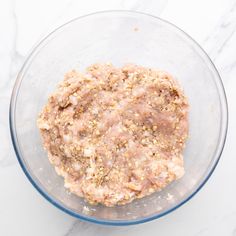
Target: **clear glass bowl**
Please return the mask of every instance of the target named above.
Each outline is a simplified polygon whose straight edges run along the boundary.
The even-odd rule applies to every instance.
[[[175,26],[156,17],[141,13],[126,11],[108,11],[88,15],[73,20],[57,29],[40,42],[31,53],[19,74],[12,95],[10,110],[10,128],[13,143],[18,160],[28,179],[41,194],[54,205],[75,217],[97,223],[113,225],[125,225],[141,223],[155,219],[172,211],[190,199],[204,184],[211,175],[219,160],[225,141],[227,129],[227,104],[223,86],[218,72],[207,55],[196,42]],[[63,179],[56,174],[48,159],[41,142],[39,131],[36,125],[37,115],[46,102],[49,95],[55,88],[58,82],[62,80],[65,72],[74,68],[82,70],[87,66],[96,62],[112,62],[116,67],[130,62],[150,67],[163,69],[174,75],[183,87],[190,103],[190,133],[184,155],[186,173],[183,178],[171,184],[164,190],[142,199],[135,201],[128,205],[111,208],[100,206],[91,206],[82,199],[71,194],[63,187]]]

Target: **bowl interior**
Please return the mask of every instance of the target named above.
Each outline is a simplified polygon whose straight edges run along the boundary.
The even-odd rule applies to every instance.
[[[20,159],[26,171],[36,186],[56,204],[77,216],[88,217],[99,222],[115,222],[121,223],[136,222],[162,215],[184,202],[203,184],[213,170],[222,150],[226,129],[226,120],[227,116],[225,99],[223,90],[218,74],[209,59],[199,46],[181,31],[172,25],[154,17],[138,13],[116,11],[100,13],[77,19],[63,26],[51,34],[33,51],[19,76],[13,95],[11,111],[11,122],[14,142]],[[186,172],[183,178],[170,184],[166,189],[143,199],[137,200],[130,204],[113,208],[109,208],[101,206],[91,206],[82,199],[70,194],[63,186],[63,179],[57,175],[48,160],[46,153],[43,149],[38,129],[36,125],[37,116],[46,102],[49,95],[55,88],[56,84],[63,79],[63,75],[69,70],[74,68],[82,70],[89,65],[97,62],[111,62],[116,66],[120,66],[126,63],[134,63],[145,66],[166,70],[176,77],[183,88],[189,100],[190,106],[190,112],[189,116],[190,128],[189,138],[184,152],[185,168]]]

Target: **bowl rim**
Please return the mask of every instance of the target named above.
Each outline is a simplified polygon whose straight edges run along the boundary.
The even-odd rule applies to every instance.
[[[40,40],[33,48],[27,57],[20,70],[17,76],[12,92],[10,101],[9,112],[9,120],[10,134],[15,153],[19,163],[24,173],[28,179],[31,183],[42,196],[52,204],[59,209],[72,216],[81,220],[103,225],[122,226],[130,225],[139,224],[154,220],[168,214],[177,209],[188,201],[203,187],[210,177],[214,171],[219,161],[225,145],[228,127],[228,105],[225,91],[222,80],[219,73],[214,64],[208,55],[204,50],[194,39],[181,29],[174,24],[168,21],[154,15],[138,11],[128,10],[106,10],[104,11],[99,11],[77,17],[57,27],[52,31]],[[118,13],[132,14],[137,16],[141,15],[147,17],[157,20],[175,29],[180,33],[190,40],[200,51],[209,62],[217,76],[218,80],[218,88],[220,93],[221,91],[221,96],[220,100],[221,104],[221,108],[225,109],[222,115],[221,123],[220,136],[219,134],[220,142],[218,139],[218,146],[215,151],[217,154],[215,161],[210,170],[203,180],[192,193],[176,205],[172,207],[161,213],[139,219],[129,220],[115,220],[99,219],[85,215],[81,215],[66,207],[58,201],[54,199],[38,185],[36,180],[31,176],[27,169],[21,156],[19,151],[16,131],[15,124],[15,107],[18,93],[25,69],[27,65],[33,57],[38,48],[52,35],[59,30],[65,26],[73,22],[87,17],[94,16],[109,13]]]

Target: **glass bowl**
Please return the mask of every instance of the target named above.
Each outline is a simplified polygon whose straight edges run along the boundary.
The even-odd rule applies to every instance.
[[[97,223],[111,225],[125,225],[141,223],[158,218],[174,210],[190,199],[201,188],[211,175],[219,160],[225,141],[227,129],[227,104],[224,89],[219,74],[208,56],[195,41],[175,26],[159,18],[142,13],[127,11],[105,11],[77,18],[58,28],[40,42],[34,49],[26,61],[17,78],[12,95],[10,109],[10,127],[12,140],[17,157],[22,168],[28,178],[35,188],[51,203],[62,210],[77,218]],[[40,135],[36,123],[37,116],[46,102],[49,95],[55,88],[58,82],[62,80],[65,72],[74,68],[82,70],[89,65],[97,62],[111,62],[116,66],[121,66],[126,63],[133,63],[149,67],[158,68],[169,72],[176,77],[184,89],[190,104],[190,112],[189,116],[190,128],[189,138],[184,152],[185,168],[186,172],[183,178],[174,182],[162,191],[155,193],[150,196],[135,201],[127,205],[110,208],[99,205],[91,206],[82,199],[68,192],[63,185],[63,179],[56,174],[53,167],[48,160],[47,155],[42,146]]]

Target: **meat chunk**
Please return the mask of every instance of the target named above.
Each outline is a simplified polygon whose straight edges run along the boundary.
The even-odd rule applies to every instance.
[[[97,64],[90,66],[84,74],[74,70],[66,74],[64,79],[53,94],[49,98],[47,103],[40,114],[37,122],[41,133],[44,146],[48,153],[49,160],[55,167],[57,173],[65,178],[65,187],[78,196],[83,197],[92,204],[103,204],[107,206],[122,205],[130,202],[137,198],[141,198],[164,188],[171,182],[182,177],[184,173],[182,153],[188,133],[188,103],[183,91],[175,80],[166,72],[135,65],[127,65],[121,68],[117,68],[109,64]]]

